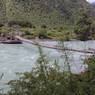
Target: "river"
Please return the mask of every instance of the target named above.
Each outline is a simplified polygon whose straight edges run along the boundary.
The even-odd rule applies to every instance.
[[[31,71],[33,67],[37,66],[36,65],[36,61],[39,55],[38,50],[39,49],[35,46],[27,43],[22,43],[24,44],[17,44],[13,45],[9,44],[0,44],[0,76],[3,72],[4,75],[2,79],[0,81],[0,88],[4,88],[5,90],[8,89],[8,86],[4,85],[10,80],[18,78],[17,77],[15,73],[16,72],[22,72]],[[83,59],[88,56],[90,56],[90,54],[86,54],[77,52],[69,52],[68,50],[68,55],[71,68],[72,73],[79,73],[83,71],[87,68],[87,67],[88,66],[83,64]],[[48,56],[50,61],[50,64],[52,67],[55,60],[59,60],[59,64],[61,67],[62,70],[64,67],[64,57],[62,57],[62,55],[64,56],[64,52],[59,52],[61,51],[51,49],[43,48],[44,53]],[[94,40],[92,41],[84,41],[86,42],[78,41],[72,41],[66,42],[63,44],[67,47],[75,49],[88,49],[90,48],[95,49],[95,42]],[[44,42],[40,42],[43,43],[51,45],[55,45],[58,43],[54,41],[46,41]]]

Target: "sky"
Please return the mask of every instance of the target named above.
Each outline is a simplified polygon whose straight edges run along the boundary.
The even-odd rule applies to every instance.
[[[95,0],[86,0],[91,3],[95,2]]]

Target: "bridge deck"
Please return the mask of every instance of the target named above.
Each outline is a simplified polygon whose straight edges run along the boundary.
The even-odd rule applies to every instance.
[[[54,45],[52,46],[45,44],[40,44],[35,41],[30,41],[32,40],[25,39],[19,36],[16,36],[14,37],[22,41],[23,42],[31,43],[31,44],[43,47],[48,48],[60,50],[65,50],[77,52],[86,53],[95,54],[95,50],[79,50],[65,47],[55,46]]]

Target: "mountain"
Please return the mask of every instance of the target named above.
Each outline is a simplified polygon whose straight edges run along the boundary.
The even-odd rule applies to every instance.
[[[7,21],[25,21],[31,22],[34,25],[42,25],[44,24],[48,26],[58,26],[63,25],[67,23],[68,24],[73,24],[74,22],[78,17],[80,8],[83,8],[87,10],[89,14],[90,13],[95,13],[93,12],[94,10],[93,6],[92,6],[85,0],[0,0],[1,4],[2,5],[3,4],[2,8],[1,6],[0,13],[1,11],[0,18],[1,23],[2,21],[6,21],[4,18],[7,18]],[[2,4],[2,2],[1,1],[4,1]],[[5,5],[6,5],[6,7],[4,6]],[[6,3],[4,2],[7,1],[6,2]],[[6,16],[5,15],[6,12]],[[6,11],[5,10],[6,8]]]

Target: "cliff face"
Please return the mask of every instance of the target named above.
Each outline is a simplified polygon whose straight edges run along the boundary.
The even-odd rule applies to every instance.
[[[82,8],[84,8],[90,11],[91,14],[94,9],[94,8],[84,0],[6,0],[6,17],[7,17],[8,21],[28,21],[35,25],[39,25],[44,24],[53,26],[62,25],[66,23],[74,23],[74,20],[77,19],[79,13],[79,9]],[[4,9],[5,11],[5,6],[3,5],[4,6],[0,7],[0,21],[4,20],[5,15]],[[5,1],[5,0],[0,0],[0,5],[2,5],[1,1]],[[2,13],[3,11],[4,13]]]

